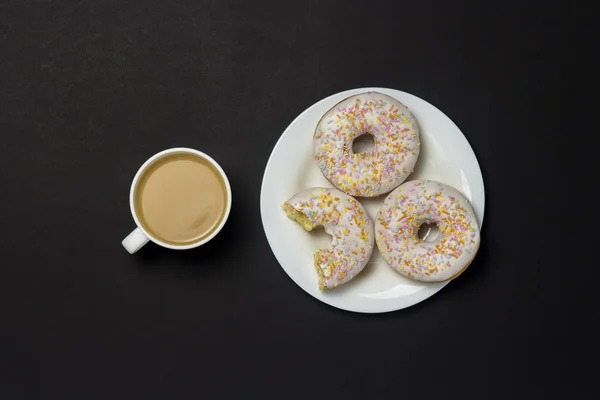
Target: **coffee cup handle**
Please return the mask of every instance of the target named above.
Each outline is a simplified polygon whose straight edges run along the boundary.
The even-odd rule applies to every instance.
[[[149,240],[148,236],[144,233],[143,233],[141,229],[137,228],[131,232],[122,242],[123,247],[131,254],[133,254],[146,244]]]

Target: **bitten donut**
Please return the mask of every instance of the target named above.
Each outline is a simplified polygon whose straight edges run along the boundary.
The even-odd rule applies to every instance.
[[[389,265],[403,275],[416,280],[427,282],[439,282],[455,278],[469,265],[475,256],[480,244],[480,233],[476,215],[467,198],[454,188],[439,182],[418,180],[404,183],[387,196],[377,216],[376,225],[376,239],[379,250]],[[436,224],[439,231],[436,237],[421,239],[417,235],[422,224]]]
[[[302,191],[293,196],[283,205],[288,217],[300,223],[305,230],[310,231],[318,226],[323,226],[326,232],[334,238],[328,248],[318,250],[314,255],[314,264],[319,277],[319,286],[320,290],[333,288],[349,281],[363,270],[371,256],[374,244],[374,228],[373,223],[363,207],[358,201],[336,189],[330,188],[311,188]]]
[[[316,160],[324,176],[336,187],[353,196],[374,197],[388,192],[400,185],[413,170],[420,151],[419,127],[412,113],[401,103],[392,97],[376,92],[368,92],[349,97],[336,105],[327,112],[318,123],[314,136],[314,151]],[[374,151],[354,154],[352,147],[354,139],[364,134],[372,134],[374,141]]]

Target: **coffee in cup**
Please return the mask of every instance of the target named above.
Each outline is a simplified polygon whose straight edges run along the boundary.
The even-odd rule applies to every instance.
[[[168,149],[156,155],[146,162],[137,173],[130,192],[130,204],[133,217],[139,227],[122,242],[125,248],[132,253],[151,240],[165,247],[177,249],[193,248],[205,243],[217,234],[223,226],[228,216],[231,205],[231,189],[225,173],[215,161],[205,154],[195,150],[184,148]]]

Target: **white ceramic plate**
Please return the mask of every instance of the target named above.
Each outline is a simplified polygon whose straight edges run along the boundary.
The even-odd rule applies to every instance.
[[[372,258],[363,271],[348,283],[331,290],[323,291],[318,290],[318,277],[313,264],[313,253],[319,248],[326,247],[332,238],[321,229],[307,233],[298,223],[287,218],[282,208],[283,203],[294,194],[306,188],[318,186],[333,187],[322,174],[313,157],[312,139],[315,128],[321,117],[338,102],[352,95],[368,91],[377,91],[394,97],[410,108],[420,125],[421,151],[415,170],[407,180],[422,179],[436,180],[450,185],[462,191],[470,200],[481,224],[483,220],[485,199],[483,179],[475,154],[461,131],[445,114],[429,103],[413,95],[397,90],[381,88],[362,88],[342,92],[321,100],[300,114],[286,129],[275,146],[266,167],[263,179],[260,203],[263,226],[272,251],[284,270],[296,284],[309,294],[326,304],[349,311],[375,313],[397,310],[419,303],[441,290],[449,282],[437,283],[422,283],[405,278],[389,267],[377,249],[374,249]],[[386,195],[371,199],[358,198],[373,219]]]

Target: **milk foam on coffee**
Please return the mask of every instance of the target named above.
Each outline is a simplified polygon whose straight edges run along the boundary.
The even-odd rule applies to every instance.
[[[187,245],[200,241],[210,235],[219,225],[225,215],[228,200],[226,185],[218,170],[208,161],[196,155],[188,153],[172,153],[161,157],[145,168],[135,189],[134,196],[134,205],[140,222],[147,232],[159,240],[173,245]]]

